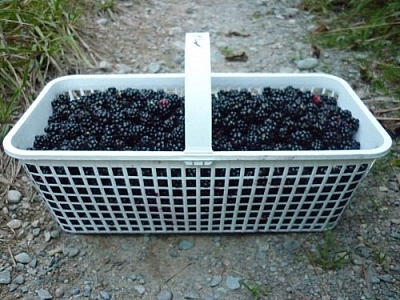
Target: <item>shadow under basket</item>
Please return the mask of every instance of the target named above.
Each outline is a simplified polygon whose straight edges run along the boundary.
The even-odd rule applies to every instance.
[[[328,230],[336,226],[359,184],[367,175],[376,158],[384,156],[391,148],[391,139],[385,131],[345,81],[334,76],[319,74],[217,74],[203,70],[200,77],[188,63],[186,74],[124,75],[81,75],[61,77],[50,82],[44,89],[4,140],[4,148],[7,154],[20,160],[54,218],[63,230],[74,233],[229,233],[260,232],[307,232]],[[361,122],[355,138],[361,145],[361,150],[281,151],[211,151],[211,93],[223,89],[246,89],[256,92],[266,86],[276,88],[293,87],[335,97],[339,106],[350,111]],[[68,93],[72,99],[93,91],[104,90],[109,87],[162,89],[185,94],[185,151],[61,151],[25,150],[32,146],[35,135],[43,134],[48,118],[52,114],[51,101],[61,93]],[[205,96],[202,113],[195,110]],[[195,90],[193,81],[203,88]],[[197,34],[196,37],[203,37],[207,42],[207,35]],[[187,53],[195,51],[187,46]]]

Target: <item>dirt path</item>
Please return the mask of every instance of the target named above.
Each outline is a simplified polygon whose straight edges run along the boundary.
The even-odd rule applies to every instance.
[[[322,234],[164,235],[73,235],[61,232],[39,198],[30,202],[25,192],[19,204],[1,204],[4,224],[12,218],[22,220],[23,226],[13,231],[0,229],[0,299],[175,299],[231,300],[270,299],[396,299],[400,293],[400,212],[398,204],[398,183],[392,171],[378,174],[371,173],[358,192],[333,234],[337,242],[330,241]],[[209,32],[211,37],[212,72],[283,72],[287,73],[300,72],[298,62],[311,57],[311,46],[304,37],[313,24],[311,14],[297,9],[295,1],[283,0],[259,1],[218,1],[200,0],[194,1],[129,0],[116,2],[118,10],[113,20],[97,17],[92,20],[98,46],[95,50],[103,59],[99,68],[86,71],[92,73],[179,73],[184,71],[185,32]],[[325,72],[342,77],[354,87],[361,97],[368,97],[368,91],[359,78],[357,64],[352,54],[322,49],[320,59],[312,67],[302,68],[301,72]],[[324,270],[319,263],[309,259],[321,256],[317,245],[325,241],[325,245],[336,247],[339,251],[334,260],[343,256],[352,258],[335,270]],[[19,253],[28,253],[29,261],[18,263],[15,259]],[[10,280],[7,284],[7,270],[11,270]],[[229,62],[226,57],[234,58]]]

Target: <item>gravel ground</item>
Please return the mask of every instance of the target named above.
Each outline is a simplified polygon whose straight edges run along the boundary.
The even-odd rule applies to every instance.
[[[0,203],[0,299],[153,299],[161,300],[196,299],[322,299],[326,300],[363,299],[400,299],[400,230],[399,185],[400,171],[380,160],[358,190],[337,227],[330,233],[176,235],[74,235],[62,232],[52,219],[41,199],[35,196],[29,181],[23,173],[16,176],[10,191]],[[185,33],[203,31],[211,32],[212,72],[324,72],[340,76],[349,82],[364,101],[372,106],[371,94],[360,79],[356,59],[361,53],[351,53],[322,49],[320,59],[311,57],[311,47],[304,37],[313,27],[313,16],[296,8],[296,1],[282,0],[260,1],[217,1],[202,0],[192,1],[130,0],[117,2],[118,11],[112,20],[101,16],[90,20],[92,31],[98,41],[98,52],[103,58],[98,67],[84,72],[97,73],[170,73],[183,72]],[[247,61],[228,62],[223,55],[239,55],[243,53],[248,57]],[[393,156],[399,157],[399,143],[394,146]],[[323,251],[330,246],[333,251]]]

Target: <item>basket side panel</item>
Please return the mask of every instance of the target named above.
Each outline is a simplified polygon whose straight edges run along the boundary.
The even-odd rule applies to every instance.
[[[65,166],[58,163],[29,163],[25,167],[55,219],[65,231],[77,233],[175,233],[284,232],[300,232],[321,231],[335,227],[358,185],[368,172],[372,162],[368,161],[352,162],[338,161],[316,163],[312,162],[254,162],[220,161],[208,166],[188,166],[183,162],[118,162],[95,162],[69,162]]]

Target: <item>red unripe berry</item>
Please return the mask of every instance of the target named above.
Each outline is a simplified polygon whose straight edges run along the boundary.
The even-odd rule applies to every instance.
[[[159,105],[164,108],[167,108],[168,107],[170,103],[168,99],[162,99],[159,101]]]
[[[322,102],[319,95],[317,94],[313,94],[313,102],[317,105],[323,104],[322,103]]]

